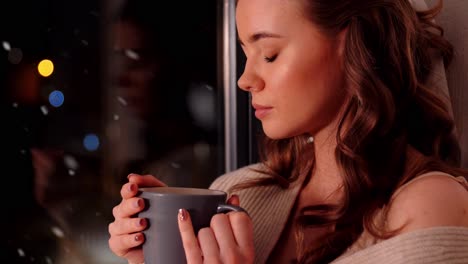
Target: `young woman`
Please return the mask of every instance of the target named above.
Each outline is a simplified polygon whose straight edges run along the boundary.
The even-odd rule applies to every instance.
[[[208,227],[194,235],[188,212],[182,208],[178,219],[188,263],[365,263],[425,263],[429,261],[445,263],[468,261],[468,187],[465,170],[459,168],[459,147],[454,134],[454,124],[447,107],[430,86],[434,55],[441,55],[448,64],[452,55],[452,48],[432,21],[442,5],[430,11],[416,12],[408,0],[309,0],[295,1],[273,0],[238,0],[236,15],[239,38],[247,58],[244,72],[238,83],[240,88],[251,93],[256,117],[261,120],[266,137],[261,149],[262,162],[219,177],[210,188],[226,190],[236,194],[230,201],[236,205],[240,200],[249,213],[233,213],[216,215]],[[146,226],[146,220],[131,217],[144,207],[142,200],[135,197],[138,186],[156,186],[164,184],[151,176],[129,175],[129,182],[122,187],[122,202],[114,208],[115,221],[109,225],[110,238],[109,244],[114,253],[133,263],[143,263],[143,254],[139,247],[145,239],[141,232]]]

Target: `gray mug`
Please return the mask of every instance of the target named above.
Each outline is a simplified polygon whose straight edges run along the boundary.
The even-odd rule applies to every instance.
[[[137,215],[148,220],[148,225],[147,229],[143,231],[146,240],[143,245],[143,249],[145,264],[177,264],[186,263],[186,258],[182,243],[177,220],[178,213],[181,208],[188,209],[196,235],[201,228],[209,227],[212,216],[218,213],[223,213],[233,211],[245,211],[240,207],[226,204],[227,193],[217,190],[192,188],[170,187],[153,187],[149,188],[139,188],[140,193],[137,195],[145,200],[145,209]]]

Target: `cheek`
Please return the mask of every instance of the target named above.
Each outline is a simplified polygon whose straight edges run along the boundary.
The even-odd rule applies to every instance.
[[[272,78],[270,83],[272,92],[277,94],[277,98],[285,103],[289,102],[297,107],[303,107],[306,102],[312,103],[329,99],[330,95],[334,93],[339,85],[337,77],[341,75],[336,71],[336,67],[332,66],[330,62],[317,56],[303,57],[291,57],[290,63],[284,63],[272,74]]]
[[[275,95],[277,100],[279,113],[278,117],[283,125],[284,132],[289,136],[318,131],[332,121],[341,107],[343,100],[344,87],[342,80],[342,71],[337,60],[317,57],[312,57],[307,60],[303,58],[297,58],[293,61],[296,63],[285,64],[273,75],[272,84],[274,84],[272,91]]]

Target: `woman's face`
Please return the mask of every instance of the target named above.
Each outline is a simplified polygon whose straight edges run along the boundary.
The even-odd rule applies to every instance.
[[[129,21],[120,21],[115,24],[114,31],[114,35],[115,39],[113,44],[114,50],[118,55],[118,62],[120,67],[117,71],[118,75],[116,79],[117,89],[117,93],[125,100],[127,109],[131,111],[139,117],[144,119],[151,112],[155,98],[153,96],[154,91],[151,89],[158,89],[154,85],[154,80],[159,73],[159,61],[147,51],[151,48],[149,37],[147,32],[137,25]]]
[[[287,138],[307,133],[315,135],[334,122],[344,102],[345,96],[344,80],[342,68],[343,32],[334,37],[327,36],[323,33],[303,15],[299,1],[269,0],[239,0],[236,11],[237,28],[242,47],[246,55],[247,60],[244,72],[238,82],[239,88],[251,92],[253,106],[256,110],[256,117],[261,120],[264,131],[267,136],[274,139]]]

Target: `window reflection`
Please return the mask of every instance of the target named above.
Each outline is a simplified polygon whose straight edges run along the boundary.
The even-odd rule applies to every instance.
[[[1,91],[4,136],[1,150],[6,157],[2,169],[4,189],[2,196],[7,217],[2,220],[6,238],[1,245],[5,253],[0,254],[0,263],[126,263],[111,253],[108,247],[108,225],[112,219],[112,207],[118,204],[120,187],[129,172],[155,174],[170,185],[206,187],[220,172],[218,117],[216,53],[217,49],[217,5],[215,0],[192,3],[159,4],[148,0],[131,0],[116,7],[118,1],[45,1],[18,0],[5,2],[1,12],[1,84],[6,88]],[[45,58],[53,63],[53,68],[38,65]],[[116,12],[109,18],[104,6],[111,6]],[[24,24],[27,19],[37,22]]]
[[[116,168],[116,176],[125,180],[127,175],[132,172],[156,175],[169,185],[207,187],[217,172],[216,161],[217,152],[216,147],[217,142],[215,72],[213,67],[216,63],[216,27],[210,27],[204,16],[216,17],[216,6],[214,1],[204,7],[206,11],[194,13],[190,5],[186,5],[187,10],[178,17],[174,17],[175,4],[161,4],[156,8],[152,8],[147,0],[131,0],[124,3],[118,10],[113,28],[112,41],[113,54],[110,64],[115,67],[111,77],[112,85],[109,90],[110,105],[109,114],[112,118],[108,125],[110,163]],[[177,27],[176,22],[182,26]]]

